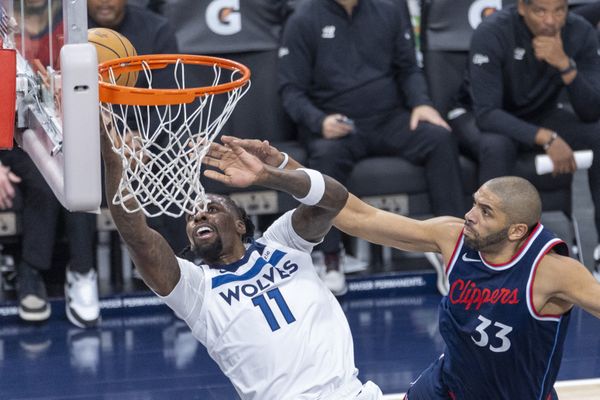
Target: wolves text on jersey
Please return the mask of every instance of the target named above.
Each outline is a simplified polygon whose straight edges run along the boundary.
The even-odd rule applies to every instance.
[[[271,266],[255,279],[250,282],[247,281],[239,283],[232,287],[229,287],[225,290],[219,292],[220,297],[230,305],[232,304],[232,301],[239,301],[241,296],[251,298],[278,282],[291,278],[294,273],[298,271],[298,265],[289,260],[285,261],[281,267]]]

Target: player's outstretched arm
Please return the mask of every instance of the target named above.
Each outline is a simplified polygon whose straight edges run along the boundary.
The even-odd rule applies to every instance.
[[[142,212],[127,213],[121,206],[112,204],[112,200],[118,189],[122,169],[120,156],[113,152],[111,142],[107,135],[116,133],[112,132],[108,133],[102,127],[101,140],[101,147],[105,169],[105,186],[108,206],[115,224],[129,251],[136,268],[148,286],[161,296],[165,296],[169,294],[180,279],[180,270],[175,256],[171,248],[163,237],[155,231],[148,227],[145,217]]]
[[[446,260],[450,258],[458,237],[463,227],[464,220],[451,217],[443,217],[435,218],[425,221],[420,221],[404,217],[372,207],[350,193],[346,206],[334,220],[335,227],[351,235],[356,236],[371,242],[408,251],[432,251],[441,252]],[[283,153],[266,141],[251,139],[241,139],[230,136],[222,136],[222,142],[229,144],[236,144],[257,157],[270,166],[288,169],[296,169],[302,166],[298,162],[290,157],[285,157]]]
[[[446,260],[450,258],[458,237],[463,227],[464,220],[453,217],[439,217],[421,221],[382,210],[371,206],[351,194],[346,205],[334,221],[334,225],[344,232],[371,242],[408,251],[429,252],[441,252]]]
[[[212,170],[205,171],[205,176],[235,187],[246,187],[252,185],[257,185],[285,192],[295,197],[302,203],[294,212],[292,222],[295,232],[306,240],[314,242],[319,240],[330,230],[333,219],[345,204],[348,194],[344,186],[333,179],[314,170],[302,169],[293,170],[275,168],[264,163],[235,143],[231,143],[226,146],[213,143],[204,161],[205,164],[218,168],[221,172]]]
[[[550,253],[544,257],[538,268],[534,283],[534,294],[542,296],[541,305],[545,305],[549,304],[562,307],[557,313],[565,313],[573,304],[581,307],[598,318],[600,318],[600,285],[586,267],[574,259],[556,254]]]

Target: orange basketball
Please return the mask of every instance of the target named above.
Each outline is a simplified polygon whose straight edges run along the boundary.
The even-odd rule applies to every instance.
[[[88,30],[88,41],[95,45],[99,64],[109,60],[126,57],[137,56],[136,50],[131,43],[126,37],[115,31],[107,28],[93,28]],[[123,86],[135,86],[138,76],[138,71],[126,72],[115,75],[115,84]],[[106,82],[110,79],[105,78]]]

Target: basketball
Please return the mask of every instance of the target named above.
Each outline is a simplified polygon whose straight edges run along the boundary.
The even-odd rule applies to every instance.
[[[99,64],[114,59],[135,56],[137,55],[136,49],[126,37],[115,31],[107,28],[93,28],[88,30],[88,41],[96,47],[97,55]],[[125,72],[115,75],[115,84],[123,86],[135,86],[138,76],[138,71],[133,71],[129,72]],[[108,81],[107,77],[103,78]]]

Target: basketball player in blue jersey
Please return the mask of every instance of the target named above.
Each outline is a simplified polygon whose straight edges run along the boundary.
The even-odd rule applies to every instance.
[[[542,206],[537,190],[527,181],[517,177],[500,177],[487,182],[473,195],[473,207],[463,218],[441,217],[419,221],[374,208],[350,194],[346,206],[335,219],[334,224],[345,232],[379,244],[409,251],[438,252],[443,255],[450,284],[449,294],[441,301],[439,318],[441,334],[446,344],[446,351],[413,384],[406,395],[408,400],[454,399],[459,400],[548,400],[557,398],[553,388],[559,368],[571,309],[576,304],[600,318],[600,286],[586,268],[574,259],[568,257],[565,243],[539,223]],[[284,160],[284,154],[262,142],[224,137],[223,142],[239,144],[273,166]],[[298,168],[297,162],[289,161],[290,168]]]
[[[204,175],[236,187],[259,185],[286,192],[296,197],[302,205],[283,215],[256,241],[252,241],[253,226],[243,211],[227,196],[208,195],[207,203],[198,206],[198,212],[188,218],[186,229],[191,248],[204,262],[199,266],[176,256],[164,238],[148,226],[142,212],[128,213],[121,207],[108,202],[112,216],[137,268],[147,285],[189,325],[195,338],[205,345],[210,355],[229,379],[243,400],[318,400],[375,400],[383,398],[380,389],[370,381],[363,385],[358,379],[354,361],[352,336],[345,316],[338,302],[317,275],[310,256],[313,246],[319,243],[330,228],[334,217],[345,204],[348,194],[345,188],[336,181],[313,170],[287,170],[270,167],[235,145],[228,147],[215,145],[204,161],[221,171],[207,171]],[[112,199],[117,189],[121,174],[121,158],[111,150],[107,136],[103,133],[102,150],[105,165],[107,198]],[[251,240],[244,244],[243,237]]]

